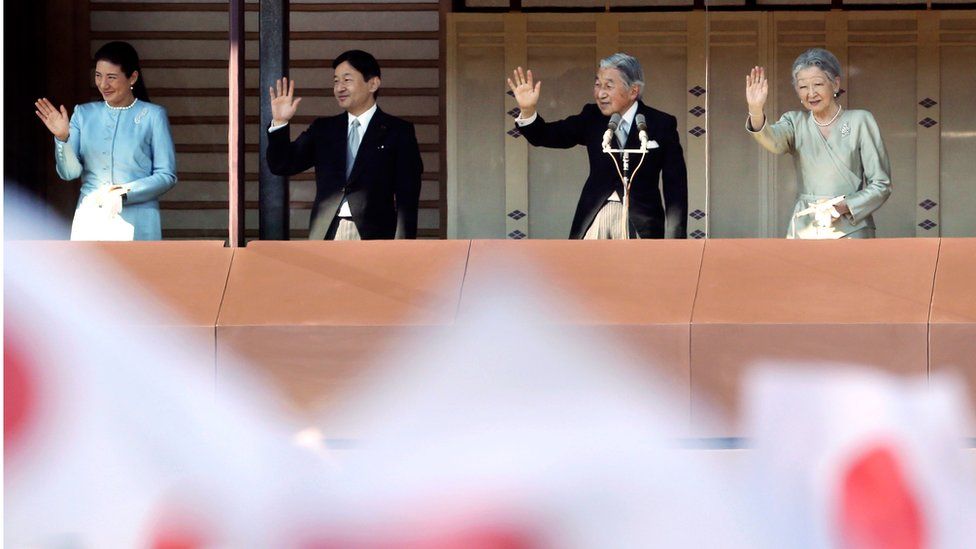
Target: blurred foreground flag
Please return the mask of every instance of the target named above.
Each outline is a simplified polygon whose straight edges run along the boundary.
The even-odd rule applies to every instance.
[[[681,447],[688,420],[687,402],[651,375],[655,366],[639,362],[623,343],[596,327],[566,325],[568,304],[548,300],[542,276],[536,281],[521,278],[516,286],[500,275],[495,286],[466,287],[466,312],[440,336],[397,351],[382,374],[365,379],[358,391],[323,420],[329,432],[355,433],[357,446],[338,455],[340,469],[327,516],[319,509],[308,509],[309,537],[317,548],[408,549],[679,548],[756,548],[755,514],[749,511],[747,491],[704,459],[703,453]]]
[[[126,284],[126,276],[93,256],[90,262],[53,262],[29,242],[5,242],[4,289],[4,460],[5,546],[13,548],[230,547],[274,547],[287,530],[282,517],[297,485],[304,491],[324,468],[314,456],[294,446],[289,435],[296,430],[269,405],[270,398],[245,380],[221,378],[221,390],[215,394],[213,364],[198,364],[203,353],[191,348],[195,343],[171,337],[158,327],[170,325],[144,298]]]
[[[750,379],[746,391],[748,433],[756,439],[754,479],[775,538],[783,546],[802,548],[870,549],[915,549],[966,548],[976,546],[976,486],[972,475],[973,451],[964,449],[966,435],[972,432],[968,407],[958,379],[938,376],[911,380],[879,373],[822,366],[759,371]]]

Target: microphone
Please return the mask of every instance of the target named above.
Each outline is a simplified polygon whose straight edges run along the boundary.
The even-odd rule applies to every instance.
[[[610,147],[610,143],[612,139],[614,133],[618,127],[623,117],[618,113],[614,113],[611,117],[606,130],[603,136],[603,148],[605,149]]]
[[[635,124],[639,130],[639,137],[641,144],[642,148],[646,149],[647,144],[648,140],[646,120],[643,114],[638,113],[635,118]]]

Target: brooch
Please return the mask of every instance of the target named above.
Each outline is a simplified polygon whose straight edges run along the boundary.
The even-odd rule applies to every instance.
[[[149,109],[147,108],[143,108],[141,112],[137,115],[134,121],[134,124],[140,124],[140,123],[145,116],[149,113]]]
[[[846,137],[850,134],[851,130],[850,126],[846,121],[842,126],[840,130],[842,137]]]

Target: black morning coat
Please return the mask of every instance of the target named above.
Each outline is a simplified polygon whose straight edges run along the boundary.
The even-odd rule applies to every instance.
[[[416,239],[418,208],[423,166],[413,124],[388,114],[377,108],[364,133],[348,182],[345,177],[349,122],[348,113],[317,119],[293,142],[289,142],[288,130],[281,129],[269,133],[267,159],[271,173],[290,177],[315,166],[316,193],[310,217],[309,240],[323,240],[338,212],[343,196],[347,198],[353,219],[362,239]]]
[[[677,131],[676,117],[652,108],[639,101],[637,113],[645,116],[649,140],[656,141],[659,147],[648,151],[643,164],[631,183],[630,207],[631,237],[635,234],[641,238],[664,238],[665,226],[672,227],[674,238],[684,238],[686,234],[687,196],[687,172]],[[614,191],[623,198],[623,187],[610,155],[602,151],[602,140],[610,118],[603,115],[595,104],[586,104],[579,114],[554,122],[545,122],[540,115],[532,124],[517,128],[531,145],[555,148],[570,148],[577,145],[586,145],[590,169],[582,190],[570,232],[570,239],[581,239],[599,211]],[[629,130],[626,149],[639,149],[639,132],[634,124]],[[640,154],[631,153],[630,166],[632,172],[640,160]],[[659,190],[659,180],[664,184]],[[662,190],[664,199],[663,206],[661,198]],[[615,138],[612,143],[617,149]]]

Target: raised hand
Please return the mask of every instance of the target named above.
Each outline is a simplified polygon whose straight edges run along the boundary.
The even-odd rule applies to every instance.
[[[535,114],[537,104],[539,99],[541,86],[541,81],[534,82],[531,70],[528,70],[523,73],[523,69],[519,66],[513,73],[513,77],[506,80],[511,89],[519,106],[521,113],[521,118],[528,118]]]
[[[764,106],[768,96],[768,82],[766,79],[765,68],[757,66],[752,68],[750,74],[746,76],[746,97],[750,114],[754,116],[762,116]]]
[[[62,104],[58,110],[54,106],[47,98],[40,98],[35,103],[35,113],[55,137],[62,141],[67,141],[70,132],[69,117],[66,109]]]
[[[276,86],[269,88],[271,103],[271,108],[274,125],[278,126],[286,123],[296,114],[298,105],[302,98],[294,98],[294,82],[285,77],[276,81]]]

